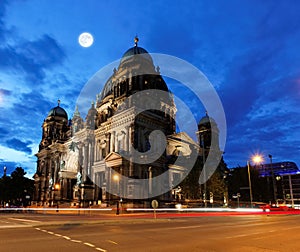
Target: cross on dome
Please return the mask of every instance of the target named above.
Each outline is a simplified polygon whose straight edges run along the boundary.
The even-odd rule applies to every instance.
[[[134,39],[135,46],[137,46],[139,39],[137,36],[137,34]]]

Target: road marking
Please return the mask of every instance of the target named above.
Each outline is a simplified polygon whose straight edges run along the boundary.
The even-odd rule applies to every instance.
[[[299,229],[299,226],[295,226],[297,227],[291,227],[282,229],[282,230],[286,230]]]
[[[44,232],[50,234],[50,235],[54,235],[58,237],[61,237],[72,242],[77,243],[82,243],[87,246],[88,246],[92,248],[94,248],[98,251],[107,252],[107,250],[97,247],[93,244],[87,242],[83,243],[84,242],[80,240],[71,239],[70,237],[61,235],[62,234],[58,234],[51,231],[43,230],[45,229],[35,228],[36,230]],[[109,240],[108,241],[112,243],[117,244],[116,242]]]
[[[90,243],[85,242],[85,243],[82,244],[89,246],[90,247],[94,247],[96,246]]]
[[[106,240],[109,242],[113,244],[118,245],[118,243],[114,241],[110,240]]]
[[[242,237],[256,235],[266,234],[269,233],[276,232],[276,230],[269,230],[271,231],[262,232],[258,232],[243,234],[236,235],[230,236],[224,237],[228,239],[229,239]],[[265,237],[263,236],[264,237],[259,237],[253,239],[262,239]]]
[[[82,241],[78,240],[69,240],[76,243],[82,243]]]
[[[26,219],[14,218],[10,218],[8,219],[21,221],[25,222],[40,223],[42,222],[40,221]]]
[[[95,247],[96,250],[104,252],[106,252],[108,251],[97,247],[96,249]]]
[[[186,229],[199,228],[203,228],[204,225],[192,225],[188,226],[174,227],[166,227],[163,229],[167,230],[171,230]]]
[[[239,234],[241,235],[236,235],[230,236],[224,237],[228,239],[243,237],[253,235],[251,234]]]

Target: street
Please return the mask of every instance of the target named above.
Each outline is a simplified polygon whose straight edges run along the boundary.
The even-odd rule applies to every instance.
[[[300,237],[300,215],[274,215],[208,216],[169,218],[165,216],[157,219],[147,218],[121,218],[113,216],[92,216],[25,214],[0,214],[0,251],[15,251],[19,252],[26,251],[46,251],[124,251],[300,251],[299,241]]]

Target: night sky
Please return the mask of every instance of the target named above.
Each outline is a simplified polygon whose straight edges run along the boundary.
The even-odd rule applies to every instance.
[[[35,154],[42,135],[41,126],[50,109],[57,105],[57,100],[61,99],[61,105],[72,118],[77,98],[81,90],[91,77],[101,68],[120,58],[127,49],[133,46],[133,38],[137,34],[140,40],[139,45],[151,53],[161,53],[178,57],[196,66],[209,80],[216,90],[223,104],[227,123],[227,137],[224,158],[229,167],[244,166],[249,158],[256,153],[263,153],[266,163],[268,154],[272,154],[273,162],[294,161],[300,167],[300,1],[214,1],[210,0],[200,1],[110,1],[88,0],[84,1],[68,0],[0,0],[0,177],[6,164],[8,173],[12,172],[16,166],[23,166],[29,177],[34,174],[36,166]],[[78,44],[78,37],[83,31],[93,34],[94,44],[86,49]],[[205,115],[205,108],[195,105],[191,107],[197,122]],[[170,90],[175,94],[184,92],[177,85],[167,82]],[[184,96],[188,102],[192,99],[188,91]]]

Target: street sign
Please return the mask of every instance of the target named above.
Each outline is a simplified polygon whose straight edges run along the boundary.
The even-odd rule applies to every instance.
[[[151,205],[154,210],[154,219],[156,219],[156,209],[158,206],[158,201],[156,200],[152,200]]]
[[[213,192],[210,192],[210,203],[213,203]]]
[[[232,198],[240,198],[241,196],[241,194],[239,193],[235,194],[237,195],[232,195]]]
[[[152,200],[151,204],[152,208],[156,209],[157,207],[158,209],[158,201],[156,200]]]

